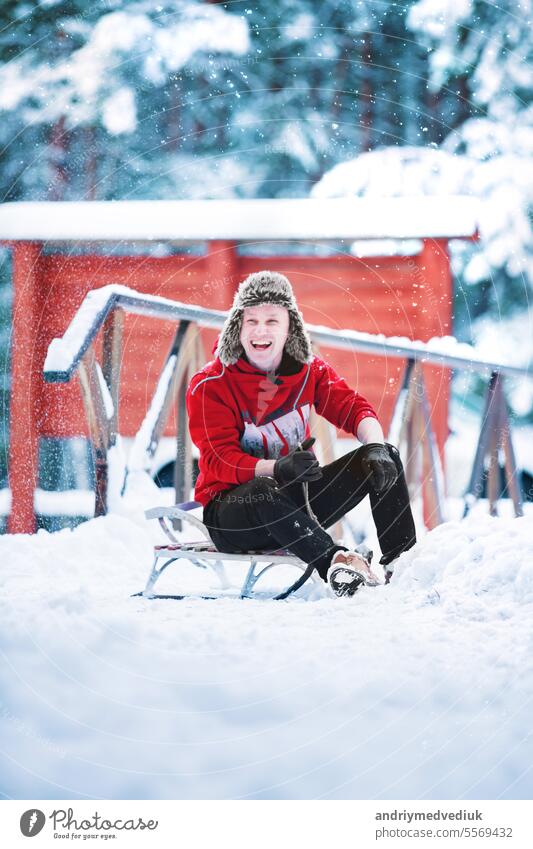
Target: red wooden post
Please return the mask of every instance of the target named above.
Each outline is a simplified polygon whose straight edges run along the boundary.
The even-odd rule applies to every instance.
[[[419,260],[419,271],[413,275],[413,292],[421,296],[412,300],[418,300],[418,309],[414,311],[417,323],[417,332],[423,342],[434,336],[450,335],[452,331],[452,302],[453,294],[448,245],[446,239],[424,239],[422,251]]]
[[[14,290],[12,323],[13,327],[11,375],[9,480],[12,497],[11,511],[7,529],[12,533],[31,533],[35,532],[34,492],[37,484],[38,470],[39,406],[42,377],[42,347],[39,340],[40,304],[40,265],[41,245],[37,243],[22,242],[15,245],[13,251],[13,286]]]
[[[443,239],[425,239],[419,261],[417,278],[414,282],[418,284],[413,290],[416,294],[417,307],[414,311],[416,337],[427,342],[431,337],[451,335],[452,325],[453,288],[449,256],[448,243]],[[443,470],[445,466],[444,447],[449,434],[448,421],[448,411],[451,370],[425,366],[424,371],[433,427],[439,449]]]

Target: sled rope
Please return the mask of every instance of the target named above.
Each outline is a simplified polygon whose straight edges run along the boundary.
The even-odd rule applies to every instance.
[[[304,481],[302,484],[303,494],[307,512],[310,518],[324,531],[317,517],[311,507],[309,498],[308,487],[308,482]],[[300,451],[304,450],[303,446],[300,442],[295,451]]]

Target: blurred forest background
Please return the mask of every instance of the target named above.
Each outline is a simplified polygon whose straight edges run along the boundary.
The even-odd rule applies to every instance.
[[[532,318],[528,306],[533,278],[532,204],[533,200],[532,0],[501,0],[497,6],[481,0],[288,0],[220,3],[183,0],[3,0],[0,6],[0,167],[2,200],[60,200],[339,196],[442,195],[465,193],[483,199],[480,243],[454,247],[456,286],[456,336],[489,348],[492,357],[525,364],[533,348]],[[7,402],[10,296],[8,251],[2,251],[0,268],[4,411]],[[515,414],[531,422],[532,395],[522,391],[514,397]]]

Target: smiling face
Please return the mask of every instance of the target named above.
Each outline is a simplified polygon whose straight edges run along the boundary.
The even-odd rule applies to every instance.
[[[240,337],[240,341],[251,364],[257,368],[266,372],[273,371],[278,367],[281,361],[284,347],[288,337],[289,323],[289,314],[287,309],[281,306],[264,304],[253,307],[246,307],[243,311],[243,317]]]

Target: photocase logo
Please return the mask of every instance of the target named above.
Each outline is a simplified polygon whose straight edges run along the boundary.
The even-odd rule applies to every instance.
[[[46,819],[45,815],[40,809],[29,809],[23,813],[20,819],[20,829],[23,835],[27,837],[32,837],[40,833],[40,832],[44,826]]]

